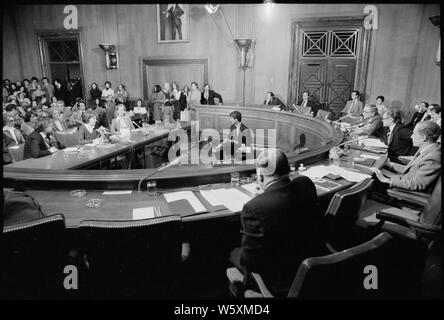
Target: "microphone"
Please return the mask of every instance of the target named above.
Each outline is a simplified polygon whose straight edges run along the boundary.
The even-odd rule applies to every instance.
[[[172,161],[167,164],[165,164],[155,170],[155,171],[148,175],[140,179],[138,185],[138,193],[142,192],[141,191],[141,185],[143,181],[166,169],[178,164],[181,160],[187,156],[189,152],[186,153],[178,157]]]

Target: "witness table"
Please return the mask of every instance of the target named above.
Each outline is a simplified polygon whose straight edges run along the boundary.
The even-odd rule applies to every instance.
[[[74,169],[78,169],[96,163],[107,160],[135,149],[140,148],[147,144],[154,142],[167,137],[172,130],[162,127],[149,131],[143,128],[131,130],[131,135],[126,137],[121,137],[115,142],[96,145],[89,144],[60,150],[50,155],[38,158],[32,158],[12,163],[4,167],[18,168],[41,169],[57,169],[61,170]]]

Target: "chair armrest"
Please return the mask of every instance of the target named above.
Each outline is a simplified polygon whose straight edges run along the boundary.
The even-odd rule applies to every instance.
[[[409,202],[414,204],[422,206],[426,206],[428,203],[430,199],[430,194],[429,194],[422,192],[409,191],[396,188],[390,188],[392,189],[387,189],[387,194],[392,197],[395,198]]]
[[[381,220],[390,222],[398,224],[415,230],[421,233],[423,237],[427,238],[434,239],[438,238],[441,231],[441,227],[436,225],[432,225],[419,222],[392,214],[387,212],[381,211],[376,212],[376,217]]]
[[[231,267],[226,270],[227,277],[230,283],[236,283],[240,282],[242,283],[244,279],[244,277],[240,271],[236,268],[235,267]]]
[[[252,290],[247,290],[245,293],[245,298],[250,297],[255,298],[259,297],[268,298],[273,298],[273,296],[266,286],[260,274],[256,273],[251,273],[251,277],[254,282],[257,286],[260,292],[261,293],[258,293]]]

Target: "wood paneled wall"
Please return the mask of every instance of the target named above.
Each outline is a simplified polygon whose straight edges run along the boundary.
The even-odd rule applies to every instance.
[[[255,39],[253,67],[247,71],[246,99],[248,104],[262,104],[266,91],[274,91],[286,104],[291,40],[291,20],[302,17],[330,17],[362,15],[365,4],[277,4],[271,8],[264,5],[221,5],[223,12],[210,16],[201,4],[190,4],[190,41],[186,43],[157,44],[156,5],[77,5],[82,44],[84,81],[87,86],[92,82],[103,84],[107,79],[116,87],[120,82],[127,86],[131,98],[143,97],[143,84],[142,67],[139,62],[141,57],[158,58],[176,57],[208,59],[208,79],[213,89],[223,95],[224,101],[237,103],[241,101],[243,75],[238,66],[239,60],[231,37],[240,37],[252,33]],[[379,26],[372,34],[366,92],[371,102],[379,95],[385,95],[387,105],[399,105],[407,111],[419,100],[440,101],[440,68],[434,64],[439,30],[430,23],[428,17],[440,14],[439,5],[378,4]],[[4,8],[3,15],[3,77],[14,80],[34,76],[42,76],[36,32],[63,30],[63,5],[27,5]],[[119,70],[106,70],[104,53],[97,45],[104,42],[116,44],[119,52]]]

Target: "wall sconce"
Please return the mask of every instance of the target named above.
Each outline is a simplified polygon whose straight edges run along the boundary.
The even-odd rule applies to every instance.
[[[246,69],[251,68],[252,56],[252,52],[251,48],[253,43],[253,39],[248,39],[242,38],[244,39],[234,39],[236,46],[240,52],[240,68],[244,71],[243,78],[242,106],[246,105],[245,95],[246,77]]]
[[[218,10],[219,6],[218,4],[214,5],[215,4],[207,4],[206,3],[205,8],[208,12],[209,14],[213,14]]]
[[[118,61],[118,54],[116,51],[116,46],[114,45],[103,43],[105,44],[99,44],[99,46],[105,53],[106,68],[109,69],[118,69],[119,66]]]

